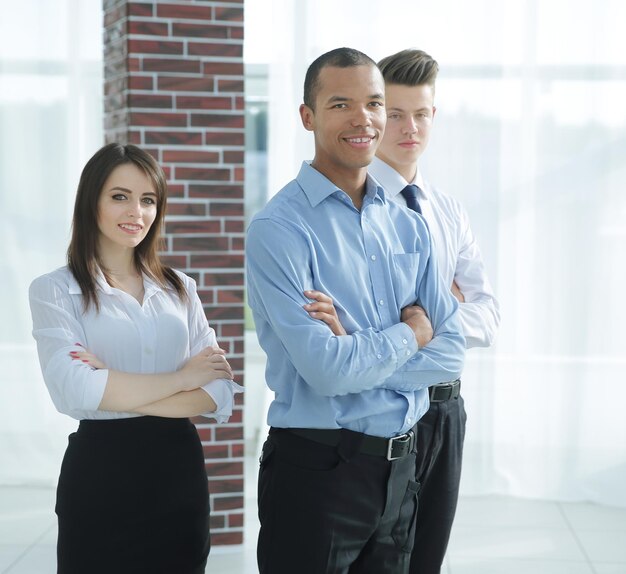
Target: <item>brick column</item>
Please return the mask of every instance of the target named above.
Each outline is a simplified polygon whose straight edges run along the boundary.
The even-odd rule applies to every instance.
[[[137,144],[150,152],[163,166],[168,178],[170,195],[166,220],[164,258],[168,264],[194,277],[209,321],[236,372],[237,382],[243,382],[244,278],[244,211],[243,192],[244,168],[243,1],[172,0],[168,1],[103,0],[104,11],[105,99],[105,140]],[[243,540],[243,448],[242,396],[238,394],[238,404],[229,424],[215,425],[207,418],[194,419],[203,442],[211,495],[212,521],[212,541],[214,545],[241,544]]]

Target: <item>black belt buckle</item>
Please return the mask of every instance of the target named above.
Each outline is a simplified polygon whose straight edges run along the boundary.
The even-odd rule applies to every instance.
[[[430,387],[429,396],[430,402],[444,402],[457,397],[460,395],[460,381],[458,378],[457,380],[450,382],[438,384]]]
[[[388,440],[387,451],[386,457],[388,461],[396,460],[405,456],[411,452],[415,443],[415,432],[411,428],[407,433],[392,438]],[[399,455],[394,456],[394,444],[400,451]]]

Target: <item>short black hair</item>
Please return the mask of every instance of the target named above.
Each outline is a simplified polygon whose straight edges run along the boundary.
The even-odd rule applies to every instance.
[[[344,47],[327,52],[318,57],[309,67],[306,73],[304,84],[304,95],[303,100],[305,105],[314,110],[314,105],[319,87],[319,74],[323,68],[329,66],[343,68],[364,65],[376,67],[376,63],[367,55],[355,49]]]

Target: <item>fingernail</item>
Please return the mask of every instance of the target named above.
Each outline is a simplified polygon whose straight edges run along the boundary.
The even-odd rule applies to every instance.
[[[90,361],[83,359],[82,362],[87,363]]]

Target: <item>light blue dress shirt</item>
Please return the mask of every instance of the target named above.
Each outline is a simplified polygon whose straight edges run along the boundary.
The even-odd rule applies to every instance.
[[[283,188],[251,222],[246,243],[248,294],[260,343],[267,355],[266,382],[275,395],[268,414],[268,424],[275,427],[344,428],[386,438],[408,431],[428,408],[427,386],[458,378],[462,372],[465,344],[457,317],[458,304],[437,272],[436,258],[431,250],[428,228],[420,216],[385,198],[383,189],[368,175],[362,209],[357,211],[348,195],[305,162],[296,179]],[[313,288],[331,296],[348,336],[334,336],[327,325],[310,317],[302,306],[310,302],[302,292]],[[400,320],[401,309],[418,302],[428,313],[435,335],[429,344],[419,350],[412,330]]]

